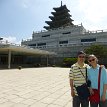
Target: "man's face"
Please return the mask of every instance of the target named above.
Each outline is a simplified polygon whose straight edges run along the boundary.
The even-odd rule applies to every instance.
[[[85,60],[85,55],[84,54],[80,54],[79,56],[78,54],[78,61],[80,62],[84,62]]]

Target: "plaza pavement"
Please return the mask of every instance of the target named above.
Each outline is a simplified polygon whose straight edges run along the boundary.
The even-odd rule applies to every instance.
[[[48,67],[45,67],[41,68],[29,68],[18,70],[18,69],[0,70],[0,107],[72,107],[71,105],[72,99],[70,95],[70,91],[68,74],[70,69],[71,68],[64,68]]]

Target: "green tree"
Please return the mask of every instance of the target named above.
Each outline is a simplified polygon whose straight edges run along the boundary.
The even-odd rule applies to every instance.
[[[106,47],[102,45],[93,45],[89,47],[90,48],[85,49],[85,52],[88,54],[93,54],[97,56],[99,58],[103,58],[107,57],[107,47]]]

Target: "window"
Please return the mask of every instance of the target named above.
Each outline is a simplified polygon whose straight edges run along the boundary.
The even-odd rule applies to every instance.
[[[36,46],[36,44],[30,44],[27,46]]]
[[[44,35],[41,37],[49,37],[51,35]]]
[[[96,38],[92,38],[88,39],[81,39],[81,42],[92,42],[96,41]]]
[[[72,32],[63,32],[65,33],[61,33],[64,34],[70,34]]]
[[[37,46],[45,46],[47,44],[45,43],[38,43]]]
[[[59,44],[68,44],[68,41],[59,41]]]

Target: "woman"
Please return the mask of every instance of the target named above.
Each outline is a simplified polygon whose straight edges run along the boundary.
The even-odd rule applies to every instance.
[[[98,89],[98,78],[100,65],[98,64],[98,60],[96,56],[94,55],[89,55],[88,60],[88,61],[90,65],[91,66],[87,69],[88,73],[88,77],[91,81],[90,94],[93,95],[94,93],[93,89]],[[99,104],[99,107],[107,107],[107,72],[104,66],[101,67],[101,71],[100,86],[100,102],[98,103],[94,102],[90,102],[90,106],[93,107],[98,107]]]

